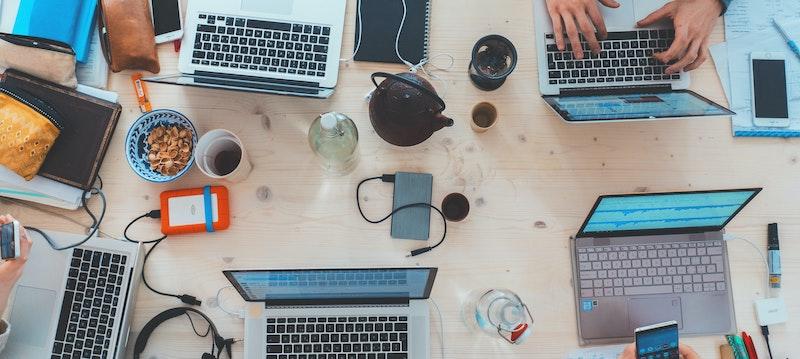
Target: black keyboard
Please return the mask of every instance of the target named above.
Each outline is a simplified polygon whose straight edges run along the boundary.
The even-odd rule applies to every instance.
[[[325,77],[328,56],[331,27],[322,25],[291,23],[207,14],[199,14],[199,18],[192,57],[192,64],[228,68],[319,77]]]
[[[51,358],[69,359],[82,358],[108,358],[117,311],[120,306],[119,299],[124,281],[127,257],[123,255],[101,251],[75,248],[73,252]]]
[[[267,318],[267,359],[408,359],[408,318],[404,316],[372,316],[370,317],[322,317],[300,318]]]
[[[599,42],[602,50],[599,54],[595,54],[590,51],[585,38],[581,34],[581,42],[584,58],[578,61],[572,52],[572,47],[565,35],[566,47],[565,52],[560,52],[556,46],[553,33],[545,35],[548,69],[548,80],[550,85],[563,84],[598,84],[634,82],[661,82],[681,79],[681,74],[666,75],[665,71],[669,64],[663,64],[653,58],[654,53],[666,51],[671,45],[674,39],[674,30],[642,30],[623,32],[609,32],[607,39]]]

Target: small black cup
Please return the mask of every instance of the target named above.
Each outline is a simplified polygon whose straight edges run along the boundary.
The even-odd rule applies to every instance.
[[[480,89],[487,91],[495,90],[504,84],[508,76],[512,73],[516,66],[518,58],[517,52],[511,41],[504,37],[499,35],[489,35],[478,40],[473,49],[469,70],[470,78],[474,85]]]
[[[462,193],[451,193],[445,197],[442,203],[442,210],[446,219],[452,222],[458,222],[464,220],[470,212],[470,205],[468,200]]]

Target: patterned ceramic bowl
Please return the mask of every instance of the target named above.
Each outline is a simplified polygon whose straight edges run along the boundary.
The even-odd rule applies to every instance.
[[[164,183],[176,180],[186,173],[192,166],[194,162],[194,156],[193,152],[194,148],[197,144],[198,136],[195,128],[191,121],[182,114],[171,110],[155,110],[145,114],[135,121],[129,130],[126,137],[125,144],[125,153],[128,163],[135,173],[147,181],[158,183]],[[146,141],[148,136],[153,129],[162,125],[173,126],[180,126],[191,130],[192,136],[192,153],[190,156],[189,161],[183,169],[173,176],[164,175],[150,168],[150,164],[147,158],[149,147]]]

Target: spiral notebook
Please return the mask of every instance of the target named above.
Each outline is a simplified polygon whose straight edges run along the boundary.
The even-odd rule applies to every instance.
[[[361,0],[359,3],[361,15],[361,42],[358,50],[354,58],[357,61],[366,61],[392,63],[404,63],[397,57],[395,46],[398,30],[403,19],[403,2],[399,0]],[[430,0],[406,0],[406,18],[399,39],[397,47],[403,59],[413,64],[417,64],[428,57],[429,30],[430,20]],[[359,43],[359,20],[357,15],[355,43]]]

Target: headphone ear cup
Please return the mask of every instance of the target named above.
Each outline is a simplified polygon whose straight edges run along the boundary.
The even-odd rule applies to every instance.
[[[201,359],[216,359],[212,354],[208,353],[205,353],[203,354]]]

